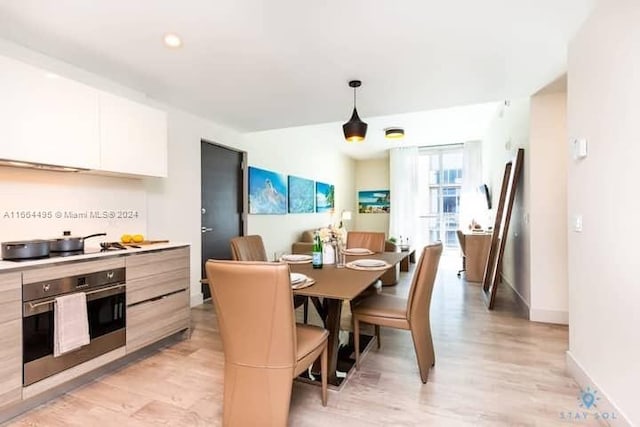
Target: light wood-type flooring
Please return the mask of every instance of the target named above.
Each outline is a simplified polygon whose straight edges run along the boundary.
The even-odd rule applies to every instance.
[[[365,357],[360,371],[355,372],[341,391],[330,391],[327,408],[321,406],[319,387],[299,382],[294,383],[290,414],[290,426],[543,426],[566,425],[561,416],[578,411],[578,387],[565,371],[565,353],[568,343],[567,327],[529,322],[519,316],[508,291],[502,287],[495,312],[486,311],[478,285],[468,283],[454,275],[461,261],[457,256],[445,256],[442,260],[434,293],[431,312],[436,361],[426,386],[420,381],[410,334],[406,331],[382,329],[382,349],[373,348]],[[221,426],[224,357],[212,305],[208,303],[192,309],[193,332],[191,338],[168,347],[72,391],[9,422],[13,426]],[[410,276],[404,272],[398,287],[384,287],[384,292],[406,294]],[[568,424],[594,425],[581,421]]]

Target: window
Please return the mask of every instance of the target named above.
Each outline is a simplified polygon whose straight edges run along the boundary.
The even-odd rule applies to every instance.
[[[419,162],[420,192],[421,196],[419,204],[420,208],[421,237],[423,241],[433,241],[440,240],[446,248],[458,248],[456,232],[459,226],[460,193],[461,195],[463,160],[463,149],[461,144],[452,146],[427,148],[421,150]]]

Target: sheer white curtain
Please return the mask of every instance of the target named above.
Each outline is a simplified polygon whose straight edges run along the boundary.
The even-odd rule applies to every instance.
[[[419,195],[418,184],[419,186],[418,175],[419,152],[418,147],[404,147],[390,149],[390,214],[389,235],[399,239],[401,235],[404,239],[409,238],[409,243],[413,246],[418,246],[422,242],[418,242],[418,204],[417,200]]]
[[[474,220],[485,226],[489,224],[484,224],[488,212],[484,195],[480,192],[479,188],[482,183],[482,145],[481,141],[464,142],[463,155],[463,165],[462,182],[460,198],[460,213],[459,222],[460,228],[464,229]]]

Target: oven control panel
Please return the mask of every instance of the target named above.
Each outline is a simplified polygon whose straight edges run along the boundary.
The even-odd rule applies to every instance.
[[[126,280],[126,269],[122,267],[88,274],[59,278],[23,285],[23,302],[38,300],[44,298],[58,296],[68,293],[79,291],[86,291],[106,285],[124,283]]]

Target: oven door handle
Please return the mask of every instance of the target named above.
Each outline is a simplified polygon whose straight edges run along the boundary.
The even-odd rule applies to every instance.
[[[123,283],[116,285],[107,287],[95,290],[93,290],[85,292],[86,295],[89,295],[103,292],[121,288],[125,286],[127,284]],[[35,303],[30,302],[28,303],[30,308],[30,309],[34,309],[40,306],[48,305],[54,303],[56,299],[52,299],[48,300]]]

